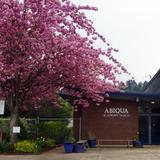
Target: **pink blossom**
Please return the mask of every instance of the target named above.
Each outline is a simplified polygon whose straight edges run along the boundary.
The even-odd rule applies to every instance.
[[[83,11],[84,10],[97,10],[97,8],[88,6],[77,6],[68,0],[49,0],[45,1],[41,0],[25,0],[23,3],[15,0],[0,0],[0,80],[0,98],[4,98],[8,100],[14,100],[17,98],[22,107],[28,102],[32,102],[35,104],[35,108],[39,108],[40,101],[45,98],[55,102],[60,88],[63,87],[70,86],[64,92],[72,96],[76,96],[78,100],[75,105],[80,105],[87,108],[89,105],[87,99],[92,99],[98,103],[103,101],[104,97],[96,93],[104,93],[107,91],[114,91],[119,90],[119,84],[116,80],[116,72],[128,72],[112,55],[112,51],[118,51],[110,47],[105,51],[103,51],[94,47],[95,41],[98,39],[104,42],[104,45],[109,46],[109,44],[103,36],[96,32],[92,21],[87,18]],[[100,59],[100,55],[104,55],[110,59],[110,63],[106,63]],[[87,36],[84,37],[79,34],[79,30],[83,30]],[[103,75],[103,79],[98,78]]]

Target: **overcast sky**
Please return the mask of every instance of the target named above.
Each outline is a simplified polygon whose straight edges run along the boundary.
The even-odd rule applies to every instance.
[[[95,27],[99,33],[103,34],[108,40],[112,46],[119,49],[118,55],[116,56],[121,63],[125,66],[135,79],[137,81],[142,81],[150,79],[150,75],[153,76],[157,72],[160,67],[160,0],[71,0],[74,2],[81,4],[87,4],[98,7],[99,11],[97,12],[87,12],[88,17],[93,20]]]

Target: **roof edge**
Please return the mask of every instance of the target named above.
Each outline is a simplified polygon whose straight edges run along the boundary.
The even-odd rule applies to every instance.
[[[158,76],[159,74],[160,76],[160,68],[153,77],[146,86],[145,85],[144,92],[145,92],[153,82]]]

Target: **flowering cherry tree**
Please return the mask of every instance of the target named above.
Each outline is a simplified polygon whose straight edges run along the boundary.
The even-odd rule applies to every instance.
[[[115,73],[127,72],[123,66],[112,56],[112,51],[116,52],[117,50],[109,46],[104,37],[97,33],[93,26],[91,21],[87,19],[84,13],[85,10],[98,10],[94,7],[84,6],[77,6],[73,4],[68,0],[25,0],[21,1],[17,0],[0,0],[0,81],[0,98],[5,100],[8,102],[11,114],[10,129],[10,141],[12,145],[16,139],[16,135],[12,133],[13,126],[17,125],[18,116],[20,108],[24,108],[27,102],[32,102],[36,108],[39,107],[39,102],[44,98],[53,101],[56,99],[56,94],[60,88],[67,86],[71,89],[64,90],[69,94],[76,95],[79,99],[77,103],[87,107],[86,101],[82,99],[82,93],[87,98],[91,98],[96,101],[102,101],[102,97],[96,93],[104,93],[107,91],[113,91],[119,89],[119,83],[116,79]],[[102,40],[107,49],[104,51],[93,46],[97,39]],[[100,59],[100,55],[107,56],[111,63],[106,63]],[[74,88],[78,88],[80,91],[75,90]]]

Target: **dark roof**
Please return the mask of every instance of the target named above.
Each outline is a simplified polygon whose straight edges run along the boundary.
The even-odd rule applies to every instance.
[[[146,87],[144,92],[147,93],[151,93],[155,94],[156,93],[160,93],[160,70],[158,70],[158,71],[150,81]]]
[[[153,94],[141,92],[107,92],[106,94],[106,98],[108,97],[110,99],[117,99],[124,100],[139,101],[148,101],[152,100],[150,101],[156,100],[154,101],[159,100],[160,100],[160,92],[158,95],[157,93]]]
[[[122,100],[137,101],[135,102],[144,101],[160,101],[160,93],[156,94],[158,93],[153,94],[152,92],[152,94],[143,92],[106,92],[105,96],[104,94],[105,98],[112,99]],[[77,97],[72,97],[68,96],[65,94],[61,92],[62,93],[59,93],[60,96],[66,99],[69,99],[74,101],[76,98]]]
[[[130,92],[129,91],[123,92],[106,92],[106,94],[101,96],[105,96],[106,98],[113,99],[128,100],[135,101],[139,102],[137,101],[160,101],[160,69],[150,81],[143,92],[132,92],[134,91]],[[61,97],[65,98],[69,97],[63,93],[63,89],[59,94]],[[75,97],[71,97],[75,99],[77,98]]]

